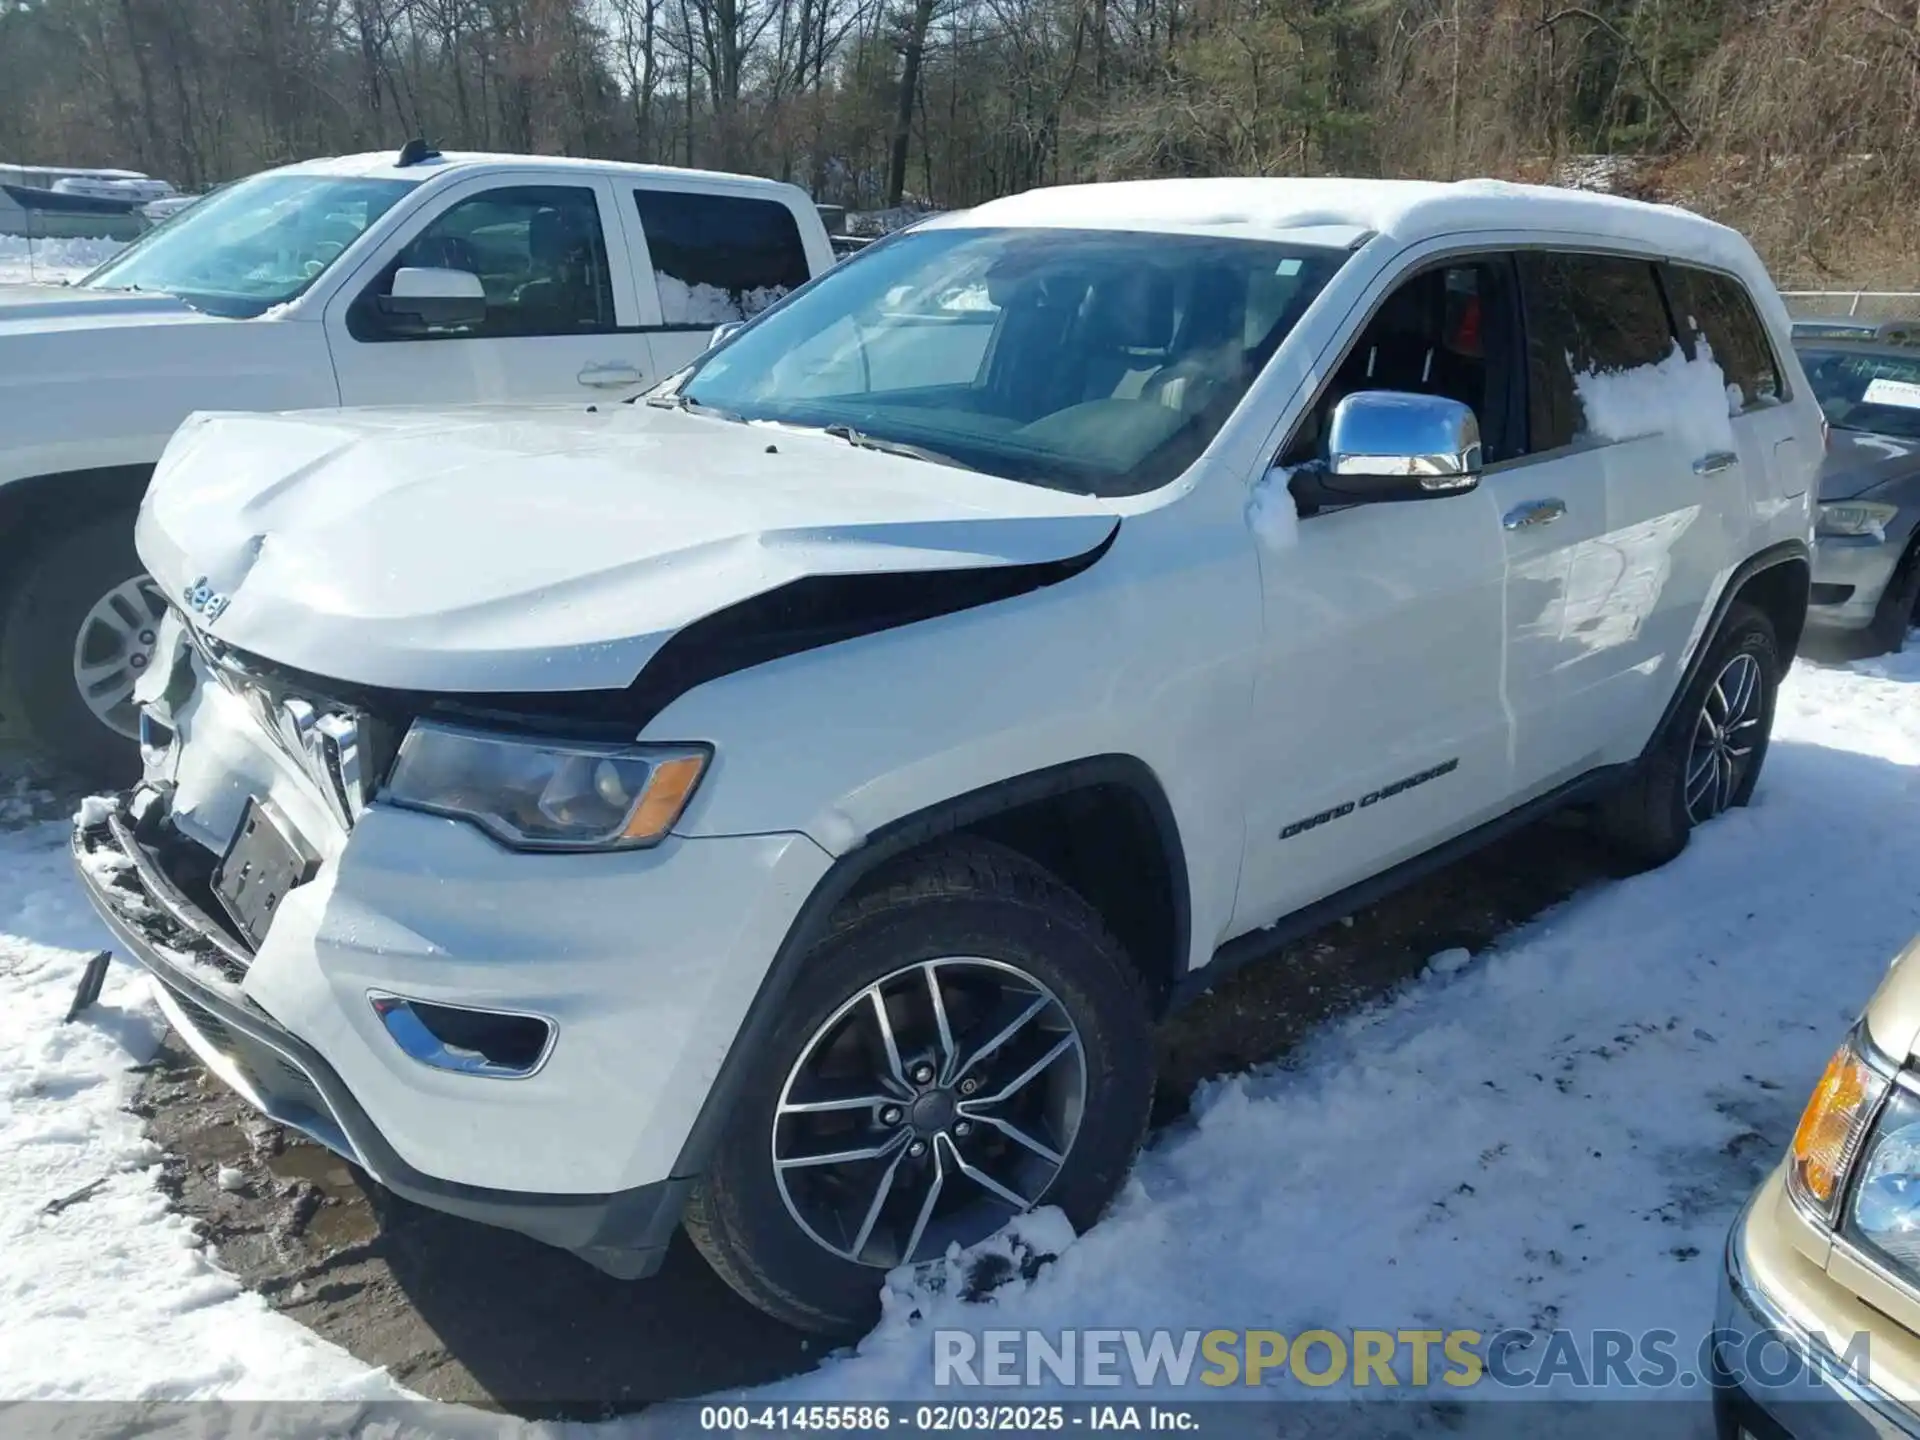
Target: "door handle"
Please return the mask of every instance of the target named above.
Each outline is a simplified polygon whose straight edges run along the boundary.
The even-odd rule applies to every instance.
[[[1566,507],[1562,499],[1548,498],[1524,502],[1508,512],[1503,518],[1503,527],[1510,531],[1541,527],[1550,524],[1565,515]]]
[[[1693,462],[1693,472],[1703,476],[1721,472],[1734,466],[1740,462],[1737,453],[1726,451],[1716,451],[1700,457]]]
[[[580,384],[596,388],[615,388],[639,384],[644,381],[644,375],[638,368],[624,362],[612,362],[586,366],[578,372],[577,379]]]

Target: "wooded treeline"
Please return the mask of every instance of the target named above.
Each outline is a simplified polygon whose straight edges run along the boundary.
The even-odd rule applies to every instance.
[[[1051,181],[1140,175],[1323,172],[1544,177],[1567,155],[1644,156],[1637,182],[1754,227],[1774,260],[1817,275],[1870,241],[1905,251],[1904,218],[1920,183],[1920,0],[1100,0],[0,0],[0,161],[132,165],[191,189],[302,155],[389,146],[418,133],[443,146],[588,154],[750,171],[796,180],[822,200],[869,208],[912,197],[944,208]]]

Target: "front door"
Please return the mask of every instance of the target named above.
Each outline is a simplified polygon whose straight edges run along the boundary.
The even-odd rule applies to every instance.
[[[633,278],[609,183],[594,178],[556,185],[549,173],[533,184],[495,177],[454,192],[441,208],[415,222],[333,299],[325,317],[344,405],[431,405],[569,400],[617,400],[636,394],[658,377],[648,337],[638,330]],[[426,332],[398,326],[377,305],[401,265],[456,269],[478,275],[488,298],[485,318],[474,323],[438,326]]]
[[[1292,545],[1260,547],[1266,630],[1255,695],[1255,770],[1248,787],[1249,839],[1233,928],[1250,930],[1414,856],[1500,813],[1511,790],[1513,721],[1503,687],[1507,558],[1497,499],[1484,488],[1425,501],[1347,506],[1301,517]],[[1355,339],[1281,456],[1288,466],[1324,459],[1324,437],[1334,404],[1355,390],[1386,389],[1445,395],[1474,407],[1491,457],[1504,458],[1514,441],[1512,360],[1518,352],[1509,311],[1483,305],[1493,286],[1477,260],[1426,266],[1397,282]]]

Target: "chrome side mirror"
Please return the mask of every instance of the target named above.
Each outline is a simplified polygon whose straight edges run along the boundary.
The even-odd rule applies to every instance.
[[[1445,397],[1390,391],[1365,391],[1348,395],[1336,404],[1330,424],[1327,465],[1320,479],[1334,504],[1437,498],[1474,489],[1483,464],[1479,426],[1471,408]]]

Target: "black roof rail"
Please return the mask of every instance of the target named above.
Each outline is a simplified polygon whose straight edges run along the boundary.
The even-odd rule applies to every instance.
[[[396,168],[404,168],[419,164],[431,159],[440,158],[440,151],[428,146],[423,137],[416,137],[407,141],[403,146],[395,162]]]

